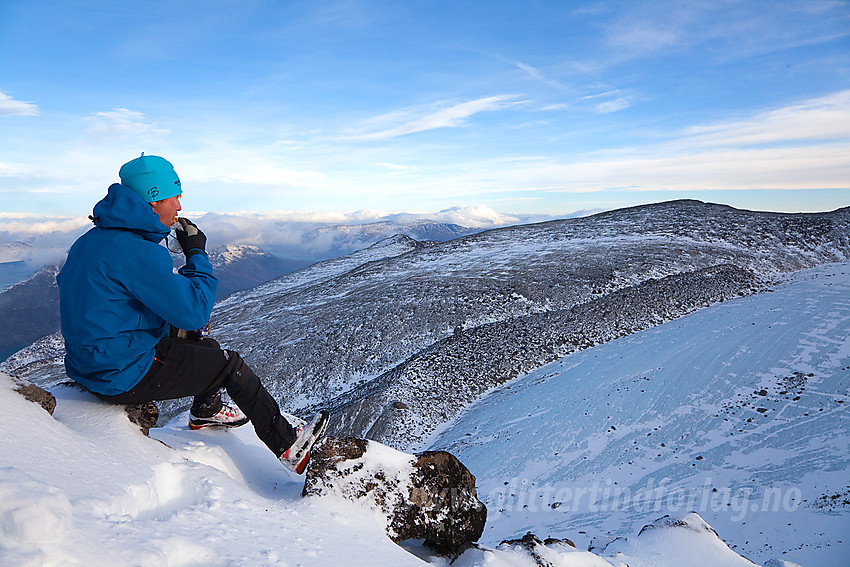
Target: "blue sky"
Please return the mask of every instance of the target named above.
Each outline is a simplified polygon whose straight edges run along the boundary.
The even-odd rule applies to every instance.
[[[850,205],[850,7],[846,1],[487,1],[149,1],[145,2],[6,0],[0,4],[0,192],[4,213],[86,215],[116,177],[119,166],[143,151],[171,159],[184,184],[184,208],[196,211],[287,211],[305,216],[350,211],[423,212],[470,206],[505,214],[563,215],[577,210],[606,209],[678,198],[693,198],[759,210],[816,211]]]

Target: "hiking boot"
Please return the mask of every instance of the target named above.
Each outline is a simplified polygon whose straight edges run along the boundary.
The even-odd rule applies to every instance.
[[[210,417],[196,417],[190,413],[189,428],[193,430],[197,430],[212,426],[221,427],[238,427],[248,423],[249,418],[237,407],[222,402],[222,407],[217,413]]]
[[[310,457],[310,451],[313,446],[321,437],[328,423],[329,415],[327,411],[321,410],[313,419],[309,424],[305,424],[296,428],[296,439],[290,447],[281,455],[280,460],[286,467],[300,475],[305,471]]]

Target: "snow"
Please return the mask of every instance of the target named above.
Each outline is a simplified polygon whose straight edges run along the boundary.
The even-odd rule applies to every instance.
[[[476,475],[480,496],[490,511],[482,543],[492,545],[530,529],[540,536],[568,537],[585,545],[598,536],[630,537],[654,514],[680,514],[697,510],[737,552],[756,562],[781,558],[807,565],[844,565],[848,564],[850,432],[847,407],[850,402],[850,264],[838,264],[800,272],[770,293],[735,299],[664,324],[564,358],[492,391],[432,439],[430,447],[452,451]],[[832,508],[831,501],[846,502]]]
[[[431,448],[451,450],[473,473],[490,514],[481,546],[465,551],[452,566],[536,566],[535,556],[554,566],[710,566],[767,565],[827,566],[848,564],[848,456],[850,452],[850,264],[839,264],[801,272],[770,293],[727,301],[666,324],[565,357],[494,390],[434,437]],[[339,498],[301,498],[303,478],[287,472],[247,427],[226,431],[189,431],[184,413],[146,437],[128,421],[121,407],[108,405],[71,386],[52,387],[58,403],[53,417],[12,391],[12,379],[0,373],[0,400],[5,414],[0,427],[0,565],[172,566],[313,565],[449,565],[449,559],[430,556],[418,543],[392,544],[374,511]],[[540,537],[571,538],[579,549],[556,543],[529,549],[499,542],[530,532]],[[409,457],[388,448],[376,452],[391,470],[401,470]]]
[[[0,427],[3,448],[0,464],[0,565],[172,566],[187,565],[235,566],[240,565],[367,565],[378,555],[393,565],[422,565],[421,561],[391,542],[369,512],[350,503],[300,498],[303,479],[290,474],[256,438],[249,426],[233,431],[189,431],[185,417],[151,434],[171,444],[174,449],[142,435],[126,418],[121,407],[107,405],[74,388],[56,387],[57,406],[54,417],[11,391],[8,376],[0,376],[0,402],[15,419],[4,419]]]

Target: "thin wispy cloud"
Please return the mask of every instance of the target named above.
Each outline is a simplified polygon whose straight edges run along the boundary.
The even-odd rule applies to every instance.
[[[533,66],[523,62],[516,63],[516,67],[523,71],[532,78],[547,85],[563,90],[565,87],[562,83],[545,75],[543,71]]]
[[[175,167],[183,180],[199,184],[215,182],[242,185],[249,187],[261,186],[282,187],[323,188],[327,185],[326,175],[319,171],[293,167],[291,163],[284,162],[280,156],[279,145],[261,146],[247,148],[219,142],[204,150],[205,154],[216,154],[216,160],[202,159],[176,159]]]
[[[166,134],[170,131],[159,127],[154,123],[148,122],[145,114],[124,108],[117,108],[110,111],[98,112],[85,119],[89,123],[88,134],[95,136],[107,136],[124,137],[154,134]]]
[[[556,157],[523,162],[486,163],[479,168],[477,182],[505,190],[527,187],[526,191],[549,193],[579,193],[628,190],[633,191],[681,191],[779,189],[847,189],[850,182],[850,128],[850,91],[842,91],[829,96],[812,99],[738,120],[721,122],[668,132],[667,141],[632,147],[611,148],[571,158]]]
[[[597,113],[607,114],[625,110],[631,106],[631,101],[625,97],[621,97],[613,100],[602,102],[596,105],[595,109]]]
[[[639,191],[689,191],[712,190],[798,189],[845,188],[850,175],[850,167],[846,159],[850,145],[827,150],[823,148],[804,148],[732,149],[673,155],[624,156],[607,160],[580,162],[561,167],[566,190],[586,190],[597,191],[625,187]]]
[[[297,170],[276,165],[272,163],[244,163],[237,165],[236,164],[214,177],[223,182],[251,185],[292,186],[322,188],[325,184],[326,176],[320,172],[304,170]]]
[[[6,162],[0,162],[0,177],[20,177],[26,174],[24,168],[14,164]]]
[[[691,137],[691,143],[709,146],[744,146],[807,141],[850,140],[850,89],[833,94],[805,101],[789,106],[761,113],[748,119],[708,125],[695,126],[684,133]]]
[[[0,102],[0,188],[6,210],[72,212],[89,208],[115,178],[120,165],[143,151],[169,158],[186,184],[186,207],[212,211],[290,209],[347,211],[366,209],[438,210],[477,203],[514,215],[634,204],[655,196],[625,194],[627,187],[685,187],[700,199],[699,187],[791,187],[848,187],[848,173],[838,154],[847,147],[848,99],[846,79],[847,1],[773,2],[769,0],[532,2],[518,7],[481,1],[463,5],[344,0],[328,4],[251,2],[171,3],[140,19],[130,4],[93,0],[89,11],[74,10],[70,3],[54,3],[50,18],[42,18],[35,5],[9,13],[5,42],[31,46],[5,67]],[[141,94],[132,83],[147,84],[152,80],[170,87]],[[740,206],[762,194],[755,192],[727,205]],[[817,206],[807,197],[795,197],[808,211]],[[593,191],[587,198],[552,191]],[[845,197],[835,189],[828,206]],[[38,17],[40,34],[29,32]]]
[[[444,108],[437,109],[429,108],[425,109],[421,108],[409,109],[380,116],[372,120],[373,124],[384,126],[379,129],[358,134],[352,137],[364,140],[372,140],[389,139],[434,129],[458,127],[465,125],[470,117],[483,112],[498,110],[506,107],[517,95],[501,95],[487,97],[460,103]],[[398,122],[394,125],[386,126],[387,122]]]
[[[412,172],[417,170],[418,168],[414,166],[393,163],[383,162],[379,162],[375,165],[387,169],[391,175],[398,175]]]
[[[841,24],[842,19],[846,22],[846,2],[835,1],[774,3],[744,2],[680,2],[664,0],[655,2],[633,3],[627,9],[618,11],[605,25],[607,45],[611,48],[612,61],[631,60],[688,51],[699,48],[717,60],[732,60],[828,42],[850,35],[846,26]],[[822,17],[842,13],[844,17],[835,17],[829,25],[824,25]]]
[[[37,105],[31,102],[21,101],[16,100],[4,91],[0,91],[0,116],[13,116],[18,117],[39,116],[39,109]]]
[[[580,98],[580,101],[590,101],[595,103],[593,109],[596,113],[603,114],[608,114],[624,110],[632,106],[632,96],[619,89],[616,89],[608,91],[586,95]]]

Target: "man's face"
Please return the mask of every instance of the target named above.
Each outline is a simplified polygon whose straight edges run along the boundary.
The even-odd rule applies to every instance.
[[[150,204],[154,212],[159,216],[162,223],[166,226],[172,226],[177,220],[177,212],[181,210],[180,200],[181,194],[173,197],[151,203]]]

